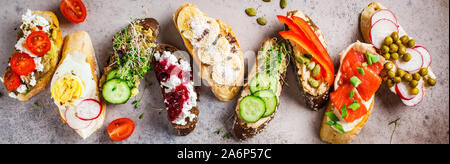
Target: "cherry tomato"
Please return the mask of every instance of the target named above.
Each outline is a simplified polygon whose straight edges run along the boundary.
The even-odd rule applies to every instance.
[[[36,66],[34,59],[27,54],[22,52],[18,52],[11,57],[10,63],[11,69],[15,72],[20,75],[27,75],[31,73],[35,70]]]
[[[133,133],[135,125],[133,121],[131,119],[127,118],[122,118],[115,120],[110,123],[107,128],[107,131],[110,137],[113,141],[121,141],[127,138]]]
[[[70,21],[74,23],[80,23],[84,21],[87,15],[87,12],[85,7],[82,1],[80,0],[63,0],[60,5],[60,9],[63,15]]]
[[[46,54],[51,48],[51,43],[46,33],[42,31],[34,31],[27,37],[26,42],[27,49],[32,53],[37,56],[42,56]]]
[[[4,84],[7,90],[10,91],[11,91],[18,88],[20,86],[21,82],[20,76],[12,70],[8,70],[4,76]]]

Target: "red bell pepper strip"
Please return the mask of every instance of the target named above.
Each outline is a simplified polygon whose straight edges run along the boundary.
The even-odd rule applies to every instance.
[[[293,20],[285,16],[277,15],[278,20],[282,23],[286,24],[290,30],[299,35],[303,37],[307,38],[307,37],[300,27],[296,24],[295,24]]]
[[[322,58],[326,60],[330,65],[333,65],[333,63],[330,56],[327,51],[314,31],[311,27],[305,20],[301,18],[296,16],[292,16],[293,21],[306,35],[309,40],[312,41],[312,42],[319,51],[322,56]]]
[[[327,61],[320,57],[319,53],[320,54],[313,44],[307,38],[296,33],[292,31],[282,31],[278,33],[285,39],[289,40],[294,43],[306,50],[306,51],[314,56],[314,60],[318,62],[322,67],[322,68],[326,73],[324,77],[325,81],[331,86],[334,80],[334,69],[333,65],[330,66]]]

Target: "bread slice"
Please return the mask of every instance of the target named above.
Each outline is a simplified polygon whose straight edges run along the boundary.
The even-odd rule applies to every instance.
[[[184,42],[186,48],[191,55],[194,60],[200,71],[198,75],[200,77],[207,82],[208,85],[210,86],[213,93],[219,100],[224,101],[229,101],[233,99],[237,95],[241,88],[243,82],[244,76],[244,62],[242,54],[240,47],[239,42],[235,34],[230,27],[226,24],[219,20],[216,20],[219,25],[220,29],[220,35],[227,37],[228,41],[236,44],[236,50],[241,61],[241,68],[237,79],[232,85],[228,86],[220,85],[215,83],[212,79],[211,69],[212,69],[210,65],[203,64],[200,60],[198,56],[194,52],[194,47],[188,39],[183,36],[183,31],[178,26],[178,22],[179,13],[184,9],[189,7],[194,8],[199,8],[193,4],[183,4],[174,14],[173,20]],[[207,16],[206,14],[202,13],[203,15]]]
[[[352,130],[345,133],[341,133],[336,130],[326,123],[327,121],[327,117],[325,114],[321,125],[320,136],[323,141],[334,144],[345,144],[351,142],[361,131],[367,122],[369,118],[374,105],[374,96],[370,101],[370,106],[366,108],[368,111],[366,115],[364,115],[362,119]],[[366,44],[358,41],[351,45],[339,54],[341,64],[348,52],[354,47],[357,51],[364,52],[370,52],[377,55],[375,48],[370,44]],[[330,101],[327,106],[325,112],[332,112],[334,107],[333,103]],[[341,72],[339,71],[337,76],[335,80],[334,87],[338,87],[339,80]],[[382,56],[378,55],[381,63],[384,65],[385,61]]]
[[[80,31],[78,32],[72,33],[66,36],[64,42],[65,43],[63,48],[62,57],[60,62],[58,65],[58,69],[64,61],[68,55],[85,55],[86,62],[90,64],[91,70],[96,86],[100,83],[98,83],[99,69],[97,63],[94,49],[90,38],[88,33],[84,31]],[[88,128],[76,130],[77,133],[84,139],[91,135],[94,132],[101,127],[103,123],[105,118],[106,108],[106,104],[104,100],[100,99],[101,93],[97,87],[96,90],[98,99],[100,101],[103,108],[101,115],[91,123]],[[63,109],[58,109],[60,115],[63,122],[65,122],[64,114],[65,110]]]
[[[155,44],[156,48],[156,39],[159,34],[159,23],[156,19],[152,18],[145,18],[143,19],[137,19],[136,21],[138,25],[143,26],[144,29],[151,29],[152,31],[152,39],[148,41],[147,45],[148,44]],[[101,92],[102,92],[103,86],[106,82],[108,73],[119,67],[114,63],[117,57],[115,54],[118,52],[114,52],[114,54],[110,56],[109,61],[108,59],[108,64],[104,67],[102,75],[100,79],[99,86]],[[131,97],[136,97],[139,93],[139,88],[140,82],[138,79],[135,84],[135,88],[132,88],[132,93]]]
[[[284,79],[286,75],[286,71],[288,60],[287,54],[283,53],[282,54],[281,66],[279,71],[280,73],[279,83],[276,95],[278,99],[278,103],[277,107],[275,111],[271,116],[262,118],[255,123],[249,123],[245,121],[240,117],[239,108],[239,104],[242,99],[246,96],[251,94],[249,87],[249,84],[253,78],[258,74],[258,68],[266,64],[263,57],[273,46],[273,44],[277,42],[276,38],[271,38],[265,40],[262,46],[264,50],[262,53],[257,56],[256,62],[248,76],[248,79],[244,86],[243,90],[240,97],[237,102],[235,109],[235,118],[233,128],[234,134],[236,138],[243,140],[250,138],[254,136],[264,130],[266,126],[274,117],[279,105],[280,101],[279,101],[283,86],[285,81]]]
[[[60,58],[60,55],[63,42],[62,38],[62,34],[60,29],[59,22],[56,16],[53,12],[49,11],[32,11],[33,16],[34,15],[38,15],[46,19],[51,25],[51,31],[53,32],[52,36],[53,37],[49,39],[53,42],[56,47],[56,55],[46,55],[42,58],[49,58],[49,62],[47,66],[46,64],[44,67],[48,67],[48,69],[44,69],[45,73],[38,78],[36,78],[36,85],[29,90],[29,92],[25,93],[21,93],[17,94],[17,99],[20,101],[26,101],[30,99],[30,98],[44,90],[51,79],[56,69],[56,65],[57,65]],[[22,31],[20,30],[19,29],[18,35],[18,39],[22,37],[23,35]]]
[[[173,123],[171,123],[174,128],[175,129],[177,134],[181,136],[185,136],[192,132],[195,129],[198,119],[199,112],[198,105],[196,106],[191,108],[191,110],[189,112],[195,115],[195,117],[191,122],[189,118],[184,119],[187,123],[185,125],[181,125]],[[173,54],[178,51],[179,51],[176,47],[166,44],[161,44],[157,46],[156,52],[162,54],[167,51],[171,52]],[[199,87],[195,87],[194,85],[194,91],[196,92],[197,96],[197,103],[199,100]],[[161,82],[159,81],[161,91],[163,95],[166,93],[165,90],[166,88],[161,86]],[[178,59],[178,60],[183,59],[180,57],[175,55]]]
[[[306,70],[306,65],[295,60],[296,56],[301,56],[307,52],[301,47],[300,47],[295,44],[291,44],[293,52],[291,56],[292,62],[294,66],[294,71],[296,72],[297,78],[299,84],[302,88],[304,98],[306,103],[308,107],[316,111],[325,106],[328,103],[330,87],[326,81],[322,81],[318,88],[314,88],[309,85],[308,80],[311,76],[310,71]],[[327,48],[327,43],[322,32],[311,19],[311,18],[304,13],[298,10],[294,10],[296,11],[291,11],[287,13],[287,17],[297,16],[304,19],[312,28],[324,47]]]

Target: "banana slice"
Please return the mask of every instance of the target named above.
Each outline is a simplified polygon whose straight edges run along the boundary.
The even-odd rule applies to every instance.
[[[235,82],[239,75],[242,68],[242,64],[239,56],[234,54],[228,53],[227,53],[221,61],[215,61],[216,65],[213,66],[212,73],[212,80],[216,83],[220,85],[227,85],[227,86],[231,85]]]
[[[197,55],[202,63],[204,64],[213,65],[217,62],[214,61],[221,61],[223,57],[231,51],[231,46],[225,37],[221,37],[212,43],[212,46],[206,48],[204,47],[196,49],[196,51],[194,50]]]
[[[189,40],[194,47],[206,47],[210,46],[215,40],[220,33],[220,29],[219,25],[216,20],[208,17],[204,14],[197,8],[191,7],[185,7],[178,15],[177,26],[185,38]]]

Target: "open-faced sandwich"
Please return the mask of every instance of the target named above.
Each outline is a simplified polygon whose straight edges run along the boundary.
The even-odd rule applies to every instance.
[[[200,11],[196,5],[190,4],[184,4],[175,12],[173,20],[182,38],[187,49],[193,58],[195,62],[199,67],[199,77],[206,81],[217,98],[222,101],[230,101],[236,96],[242,86],[244,75],[244,62],[239,44],[235,34],[229,26],[221,21],[209,17]]]
[[[103,98],[108,102],[112,104],[122,104],[127,102],[131,97],[135,97],[139,92],[140,79],[144,78],[144,75],[150,70],[154,52],[156,45],[155,41],[158,34],[159,24],[154,18],[146,18],[133,20],[128,27],[115,34],[113,38],[113,54],[110,58],[108,64],[104,69],[103,75],[100,80],[100,86]]]
[[[289,52],[286,47],[286,43],[281,41],[277,41],[276,38],[265,40],[259,53],[256,58],[256,62],[248,76],[248,81],[244,86],[241,96],[238,100],[235,110],[235,119],[233,127],[234,133],[237,138],[243,140],[254,136],[264,130],[266,126],[274,117],[274,115],[278,108],[279,100],[284,82],[288,60]]]
[[[9,65],[1,79],[3,82],[8,92],[10,97],[15,98],[21,101],[26,101],[43,90],[45,89],[56,69],[60,56],[61,47],[63,42],[58,20],[55,14],[49,11],[35,11],[27,10],[26,14],[22,16],[22,23],[18,32],[18,37],[14,52],[9,61]]]
[[[326,142],[336,144],[343,144],[348,143],[352,140],[359,134],[366,123],[374,106],[374,96],[382,82],[382,79],[379,75],[383,68],[385,61],[385,59],[377,53],[373,45],[364,43],[356,42],[339,54],[341,66],[338,71],[334,85],[335,91],[330,94],[330,102],[326,109],[324,118],[322,122],[320,133],[321,139]]]
[[[400,25],[396,17],[393,12],[387,9],[378,2],[373,2],[368,5],[361,14],[360,28],[366,42],[374,45],[379,53],[382,54],[387,61],[385,68],[386,68],[382,73],[383,78],[390,90],[401,98],[404,104],[408,106],[414,106],[420,103],[424,97],[426,89],[436,84],[436,77],[431,68],[431,56],[428,50],[422,46],[417,46],[415,40],[410,37]]]
[[[194,85],[192,73],[192,69],[189,58],[187,59],[183,59],[183,53],[177,53],[178,49],[174,46],[163,44],[159,44],[154,55],[155,61],[154,69],[162,92],[167,109],[168,118],[178,135],[185,136],[187,135],[195,129],[199,113],[197,103],[199,96],[197,88]]]
[[[105,117],[106,109],[106,104],[100,98],[100,94],[98,86],[98,79],[99,69],[96,60],[94,49],[88,33],[81,31],[70,34],[65,37],[64,45],[61,60],[58,65],[55,73],[51,81],[51,95],[58,108],[59,113],[63,122],[65,122],[73,129],[84,139],[86,138],[102,126]]]
[[[307,106],[314,110],[324,107],[328,101],[330,88],[334,80],[334,66],[330,56],[328,53],[326,48],[327,44],[325,39],[321,31],[312,21],[308,16],[300,11],[291,11],[293,12],[288,12],[287,17],[283,16],[277,16],[280,22],[285,24],[290,30],[279,32],[282,37],[290,42],[293,50],[292,57],[294,66],[298,81],[303,90],[304,97],[305,97]]]

